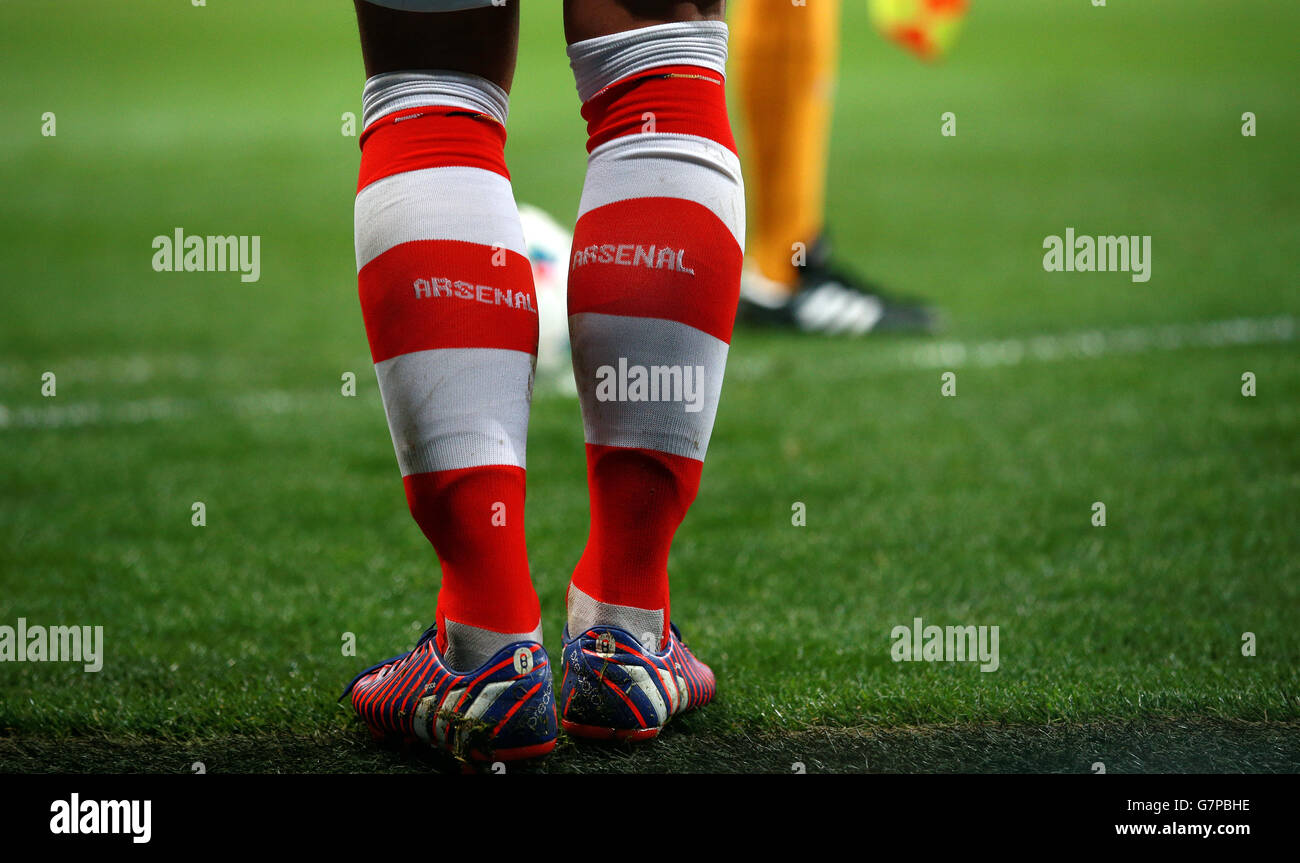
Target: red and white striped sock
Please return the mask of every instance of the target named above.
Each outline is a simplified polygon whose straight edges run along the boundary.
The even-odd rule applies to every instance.
[[[540,639],[540,608],[529,575],[524,536],[525,446],[538,334],[537,301],[504,155],[507,94],[493,83],[473,75],[440,71],[392,73],[373,77],[365,85],[361,167],[355,209],[355,234],[361,305],[375,369],[411,513],[435,549],[443,572],[437,606],[438,644],[451,668],[471,671],[513,640]]]
[[[575,635],[597,624],[619,626],[653,647],[666,637],[670,618],[667,564],[672,538],[696,495],[717,408],[737,303],[745,227],[743,181],[726,110],[724,76],[728,30],[723,22],[703,21],[658,25],[576,43],[568,47],[589,130],[589,161],[570,262],[568,305],[575,375],[584,419],[591,512],[590,534],[567,595],[569,632]]]

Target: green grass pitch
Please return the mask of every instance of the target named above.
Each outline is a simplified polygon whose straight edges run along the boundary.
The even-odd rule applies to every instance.
[[[949,61],[924,67],[870,31],[863,2],[846,3],[828,212],[841,255],[894,289],[934,299],[949,321],[937,340],[838,341],[738,329],[701,493],[672,551],[673,607],[693,647],[719,674],[719,700],[641,749],[596,749],[565,742],[539,770],[954,770],[1300,770],[1300,365],[1297,354],[1296,54],[1300,6],[1265,2],[1043,3],[979,0]],[[351,226],[358,148],[341,130],[343,112],[359,112],[362,71],[348,2],[0,3],[0,188],[0,623],[103,625],[106,657],[98,674],[64,663],[0,663],[0,769],[278,771],[427,770],[440,762],[376,749],[336,695],[358,667],[407,649],[432,616],[439,575],[435,556],[408,516],[367,353],[356,293]],[[518,198],[571,220],[582,183],[585,132],[564,54],[557,2],[527,2],[507,150]],[[549,649],[557,656],[566,581],[587,531],[581,426],[576,401],[540,393],[530,430],[528,539]],[[262,236],[262,275],[154,273],[150,239],[173,230]],[[1042,239],[1066,231],[1152,235],[1153,276],[1043,272]],[[891,629],[918,616],[933,624],[1000,626],[1000,667],[891,661]],[[940,395],[941,372],[957,373],[957,397]],[[340,395],[341,374],[356,373],[357,397]],[[940,136],[941,114],[955,113],[958,135]],[[191,526],[192,502],[205,502],[207,526]],[[57,374],[57,396],[41,397],[44,372]],[[1242,113],[1256,114],[1257,135],[1242,136]],[[1242,373],[1256,375],[1257,396],[1242,396]],[[40,134],[45,112],[56,115],[57,136]],[[1095,501],[1106,504],[1106,526],[1091,524]],[[357,657],[342,655],[344,633],[356,636]],[[806,505],[806,526],[792,525],[794,503]]]

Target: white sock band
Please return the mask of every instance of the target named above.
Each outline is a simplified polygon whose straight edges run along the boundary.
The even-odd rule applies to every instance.
[[[541,622],[532,632],[516,633],[501,633],[457,622],[448,618],[445,622],[445,635],[447,639],[447,647],[442,656],[444,662],[450,669],[460,672],[470,672],[479,669],[504,647],[517,642],[533,642],[542,643],[542,627]]]
[[[493,82],[476,75],[446,70],[421,70],[379,74],[368,79],[363,89],[363,129],[386,115],[409,108],[431,106],[448,106],[462,108],[490,116],[505,126],[508,112],[508,94]]]
[[[728,26],[723,21],[690,21],[656,25],[581,41],[569,45],[567,50],[580,97],[584,103],[610,85],[634,73],[666,65],[688,65],[704,67],[725,75],[727,52]]]
[[[595,626],[612,626],[626,631],[639,641],[643,647],[658,652],[661,648],[660,642],[664,628],[664,609],[646,609],[601,602],[590,596],[571,583],[567,595],[567,620],[569,637],[575,638]]]

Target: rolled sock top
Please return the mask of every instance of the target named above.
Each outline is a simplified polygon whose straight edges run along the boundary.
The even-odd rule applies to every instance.
[[[494,83],[477,75],[447,70],[414,70],[376,75],[366,81],[363,92],[363,128],[388,115],[405,109],[427,106],[443,106],[456,107],[484,114],[505,125],[508,113],[509,95]]]
[[[727,57],[728,28],[725,22],[706,20],[661,24],[581,41],[569,45],[567,50],[580,98],[585,102],[607,87],[630,75],[660,66],[677,65],[699,66],[724,74]]]

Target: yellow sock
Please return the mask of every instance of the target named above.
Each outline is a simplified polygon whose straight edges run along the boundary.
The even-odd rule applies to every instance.
[[[737,0],[733,20],[733,48],[749,141],[744,153],[753,224],[747,256],[771,280],[792,287],[796,279],[793,244],[811,242],[822,230],[828,151],[839,34],[840,0],[807,0],[807,5],[795,5],[789,0]]]

